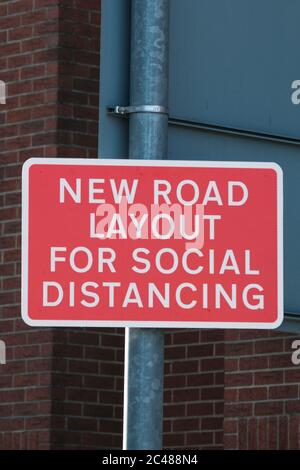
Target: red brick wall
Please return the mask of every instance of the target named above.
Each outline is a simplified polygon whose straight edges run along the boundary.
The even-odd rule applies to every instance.
[[[0,29],[3,42],[0,49],[0,79],[6,81],[8,96],[6,105],[0,105],[0,134],[1,138],[0,153],[0,270],[1,277],[0,292],[0,335],[7,345],[7,365],[1,366],[0,415],[0,449],[39,448],[48,448],[50,443],[51,413],[51,378],[53,335],[51,331],[26,328],[20,317],[20,231],[21,183],[20,178],[22,162],[34,155],[45,156],[51,153],[55,145],[54,131],[51,138],[45,139],[45,135],[54,127],[57,92],[58,16],[57,1],[49,2],[28,0],[26,1],[3,1],[0,6]]]
[[[104,448],[121,448],[122,440],[123,362],[123,332],[115,330],[83,329],[60,329],[55,335],[52,381],[53,397],[51,447],[56,448],[75,448],[79,449]]]
[[[115,330],[104,331],[92,329],[55,329],[52,370],[52,423],[51,445],[55,448],[112,448],[121,446],[122,418],[123,358],[123,337],[122,332]],[[59,28],[58,80],[56,139],[55,156],[92,158],[97,157],[98,131],[99,72],[100,4],[98,0],[74,0],[60,3]]]
[[[166,335],[165,362],[166,369],[165,374],[164,445],[168,448],[219,449],[223,447],[223,421],[224,399],[224,332],[220,330],[187,330],[179,331],[173,330],[171,334]]]
[[[0,28],[3,41],[0,51],[0,79],[6,81],[8,94],[7,103],[0,108],[0,276],[0,332],[7,345],[7,365],[1,366],[0,387],[0,448],[5,449],[65,447],[113,447],[120,444],[123,360],[121,333],[95,330],[40,330],[26,327],[20,317],[20,252],[21,164],[31,156],[62,156],[97,157],[100,1],[78,0],[60,2],[56,0],[18,0],[2,2],[0,6]]]
[[[243,331],[228,331],[225,335],[225,371],[224,448],[229,449],[300,449],[300,393],[299,389],[300,367],[292,364],[291,357],[292,351],[291,344],[296,338],[290,335],[273,332]]]

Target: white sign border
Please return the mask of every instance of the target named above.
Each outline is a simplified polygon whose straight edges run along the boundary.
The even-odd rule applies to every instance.
[[[280,326],[283,320],[284,314],[283,279],[283,173],[281,168],[278,164],[271,162],[251,162],[217,161],[148,160],[102,159],[63,158],[29,158],[24,164],[22,170],[22,258],[21,281],[21,312],[22,318],[27,325],[35,327],[122,327],[149,328],[190,328],[251,329],[274,329]],[[265,169],[273,169],[277,176],[277,239],[278,271],[277,275],[278,283],[278,316],[276,322],[200,322],[140,321],[113,321],[89,320],[85,321],[79,320],[34,320],[29,317],[28,310],[28,225],[29,203],[29,168],[34,165],[56,165],[123,166],[181,167],[210,168]]]

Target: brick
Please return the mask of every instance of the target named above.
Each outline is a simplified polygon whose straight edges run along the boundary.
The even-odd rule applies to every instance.
[[[2,222],[7,220],[16,219],[17,215],[17,209],[13,207],[9,207],[9,208],[0,209],[0,219]]]
[[[88,431],[93,432],[97,431],[97,422],[93,419],[89,418],[85,418],[77,417],[75,418],[69,418],[68,421],[68,426],[71,430],[80,431]]]
[[[185,406],[184,404],[180,405],[176,405],[168,404],[164,406],[164,417],[167,418],[172,418],[172,417],[176,418],[185,416],[186,413]]]
[[[11,248],[15,246],[15,241],[13,237],[7,236],[3,236],[1,237],[0,238],[0,248],[4,249]],[[5,260],[6,262],[6,259]]]
[[[189,373],[198,372],[199,365],[199,361],[191,360],[187,361],[181,360],[179,361],[172,361],[172,371],[174,374],[181,373]]]
[[[272,399],[281,399],[294,398],[298,398],[298,385],[281,385],[279,386],[270,386],[269,389],[269,398]]]
[[[226,379],[225,377],[226,382],[226,386],[234,387],[243,386],[247,386],[252,385],[253,381],[252,374],[243,372],[241,373],[236,372],[238,373],[230,373],[226,374]]]
[[[176,432],[189,431],[197,429],[199,426],[199,420],[195,418],[192,418],[188,419],[175,419],[173,422],[173,432]]]
[[[95,388],[101,390],[113,390],[115,381],[114,377],[101,375],[103,376],[92,377],[90,376],[85,376],[83,382],[85,387],[90,388],[90,389]]]
[[[229,345],[227,345],[227,347],[226,351],[229,356],[234,356],[251,355],[253,352],[253,343],[251,342],[238,342],[236,343],[234,342]]]
[[[179,434],[175,434],[171,433],[173,434],[165,434],[164,437],[164,447],[169,448],[174,448],[172,447],[178,448],[182,448],[184,447],[185,437],[184,433]]]
[[[243,388],[239,389],[239,400],[242,401],[252,401],[263,400],[267,400],[268,396],[268,389],[265,387],[254,387],[252,388]]]
[[[164,385],[165,389],[168,389],[173,388],[171,389],[177,388],[181,388],[185,387],[186,383],[186,376],[184,375],[178,376],[180,375],[175,375],[177,376],[166,376],[164,381]]]
[[[249,357],[241,357],[239,362],[239,366],[241,370],[248,370],[263,369],[267,369],[268,367],[268,356],[253,356]]]
[[[187,402],[198,401],[199,399],[199,390],[194,388],[192,389],[174,390],[173,393],[173,401],[176,402]]]
[[[292,366],[291,355],[292,354],[284,354],[280,355],[275,355],[270,356],[269,361],[269,366],[271,369],[276,368],[285,368],[290,367]]]
[[[100,391],[100,400],[104,403],[114,403],[115,405],[119,405],[123,404],[123,392],[117,391]]]
[[[227,372],[235,371],[238,369],[239,365],[239,359],[235,358],[227,358],[225,354],[224,363],[224,367]]]
[[[235,419],[225,419],[224,422],[224,429],[225,433],[229,434],[233,434],[237,433],[238,425],[238,421]]]
[[[27,80],[25,79],[40,77],[44,75],[45,75],[45,66],[43,65],[33,65],[35,66],[26,67],[21,69],[21,79]]]
[[[1,129],[1,135],[2,139],[15,136],[18,130],[17,126],[15,125],[6,125],[2,131]]]
[[[200,392],[200,396],[201,400],[222,400],[224,397],[224,387],[220,387],[212,386],[213,387],[202,388]]]
[[[187,444],[195,446],[212,444],[213,442],[213,433],[207,432],[192,432],[187,434]]]
[[[13,42],[15,43],[7,43],[2,45],[1,48],[1,53],[6,55],[4,56],[8,58],[8,57],[13,56],[19,53],[20,51],[20,44],[17,42]],[[0,21],[1,23],[1,19]]]
[[[113,406],[111,405],[105,405],[99,404],[101,405],[84,405],[84,415],[87,416],[101,418],[112,418],[113,416]]]
[[[80,119],[85,120],[95,121],[97,118],[98,109],[95,106],[95,108],[83,106],[81,107],[78,106],[74,114],[76,119]]]
[[[57,106],[54,104],[50,104],[52,105],[40,106],[36,106],[32,111],[32,118],[34,119],[48,117],[55,117],[57,113]],[[57,118],[56,120],[56,126],[57,124]],[[39,104],[41,103],[36,103]]]
[[[213,375],[215,375],[215,382],[214,380],[215,385],[222,385],[224,388],[224,380],[225,376],[224,371],[220,371],[222,372],[217,372]]]
[[[224,449],[229,450],[235,450],[238,448],[237,435],[225,435],[224,438]]]
[[[255,414],[259,416],[273,415],[282,414],[283,410],[283,403],[277,401],[271,402],[272,401],[268,402],[255,403]]]
[[[297,449],[299,448],[299,416],[291,416],[289,419],[289,434],[290,438],[289,447],[290,450]]]
[[[73,82],[73,89],[75,90],[92,93],[97,94],[98,92],[98,87],[99,85],[97,81],[93,81],[89,79],[83,78],[85,79],[79,78],[75,78]],[[193,332],[198,336],[197,331]]]
[[[100,373],[106,375],[110,375],[117,376],[119,377],[123,375],[124,366],[122,362],[122,364],[119,364],[115,362],[102,362],[100,365]]]
[[[177,332],[173,335],[173,338],[174,344],[185,344],[198,343],[199,339],[199,332],[195,330],[187,330],[189,331]]]
[[[69,130],[67,131],[81,132],[83,133],[87,131],[87,122],[83,120],[75,119],[66,119],[60,118],[58,122],[60,129]]]
[[[200,358],[209,356],[213,356],[214,352],[214,345],[212,344],[198,344],[200,345],[190,346],[188,348],[188,357],[195,357]]]
[[[11,68],[17,68],[31,65],[33,61],[32,59],[32,55],[30,54],[24,54],[22,55],[16,55],[8,58],[8,67]],[[8,89],[12,88],[11,85]]]
[[[5,17],[3,16],[7,15],[7,6],[6,4],[2,4],[1,6],[0,4],[0,17]]]
[[[279,384],[283,382],[283,371],[272,370],[268,371],[254,372],[254,381],[255,385],[273,384],[275,383]]]
[[[278,448],[278,419],[277,417],[273,417],[268,419],[268,448],[271,450],[277,450]]]
[[[264,450],[268,449],[268,419],[266,418],[259,418],[258,420],[257,418],[258,438],[258,450]]]
[[[33,55],[33,61],[35,64],[39,63],[43,63],[57,61],[59,57],[59,52],[57,47],[54,47],[57,45],[57,41],[56,41],[52,39],[51,44],[53,47],[51,48],[35,52]],[[30,46],[28,46],[28,47],[30,51]],[[41,84],[40,87],[42,86]]]
[[[34,135],[32,138],[32,146],[37,146],[46,145],[55,144],[57,139],[57,136],[55,132],[51,132],[45,133],[46,132],[43,133]]]
[[[39,133],[37,132],[42,132],[44,128],[44,122],[42,121],[32,121],[22,124],[20,124],[19,129],[20,133],[24,134],[22,135],[30,134]]]
[[[175,347],[171,347],[167,348],[165,352],[165,356],[166,360],[174,359],[184,357],[185,355],[185,347],[183,346],[177,346]]]
[[[3,418],[12,416],[13,412],[13,405],[9,405],[9,406],[5,404],[6,405],[0,405],[0,416],[1,420]]]
[[[223,401],[218,401],[214,402],[214,406],[215,412],[216,415],[220,415],[224,416],[224,401],[222,400]]]
[[[208,359],[203,359],[201,362],[201,368],[203,371],[218,370],[222,370],[224,367],[224,359],[222,358],[212,358]]]
[[[0,18],[0,26],[1,30],[8,30],[8,29],[16,27],[20,25],[20,17],[18,16],[6,16]]]
[[[87,9],[97,11],[99,10],[99,5],[97,0],[75,0],[75,6],[81,9]]]
[[[261,341],[257,341],[255,344],[255,353],[259,354],[266,353],[280,352],[284,350],[284,340],[282,339],[273,339],[275,340]]]
[[[212,385],[214,382],[214,377],[213,373],[203,373],[201,374],[193,374],[189,375],[187,381],[187,385],[193,387],[197,386]]]
[[[119,348],[123,348],[124,346],[124,338],[123,334],[122,336],[106,334],[102,334],[101,337],[101,345],[105,347]]]
[[[300,402],[299,398],[295,399],[289,400],[285,403],[285,410],[287,414],[293,414],[295,413],[300,414]]]
[[[238,417],[251,416],[252,414],[252,404],[250,403],[233,403],[229,404],[226,404],[225,409],[225,416],[232,417]]]
[[[21,21],[23,25],[32,25],[37,23],[44,22],[49,18],[49,11],[45,9],[41,9],[41,10],[32,11],[22,15],[21,17]],[[54,10],[57,12],[57,9]]]
[[[24,391],[20,390],[10,390],[9,395],[8,393],[4,391],[0,391],[0,401],[2,404],[5,403],[11,403],[20,402],[24,401]]]
[[[33,83],[33,89],[34,91],[38,91],[47,89],[56,88],[57,86],[57,78],[55,75],[54,77],[50,77],[40,78],[35,79]]]
[[[19,260],[20,258],[21,251],[18,249],[13,249],[11,250],[5,250],[4,255],[4,262],[7,263]],[[10,246],[8,245],[3,245],[4,248],[13,247],[15,244],[14,240],[10,237],[9,239],[8,237],[4,239],[7,240],[8,240],[10,244]],[[1,238],[0,240],[0,247],[1,245]]]
[[[220,330],[215,330],[211,329],[213,330],[202,330],[200,334],[201,334],[201,341],[209,343],[210,342],[223,341],[224,339],[224,331]]]
[[[11,263],[10,265],[6,264],[1,264],[0,267],[0,276],[12,276],[10,275],[14,274],[14,267]]]
[[[226,403],[231,402],[236,402],[238,401],[239,393],[239,389],[237,389],[225,388],[224,393],[224,400]]]
[[[104,361],[113,361],[115,358],[115,350],[112,348],[94,347],[93,349],[92,347],[86,349],[86,358],[89,359],[96,359]]]
[[[279,424],[278,428],[279,432],[279,437],[278,448],[281,450],[287,450],[289,442],[288,441],[288,417],[284,416],[280,416],[282,417],[279,417]]]
[[[57,0],[35,0],[35,8],[37,9],[46,7],[50,7],[54,5],[52,4],[57,4]]]
[[[21,387],[30,387],[34,384],[38,382],[39,378],[39,374],[25,374],[23,375],[17,375],[14,379],[14,385],[16,388]],[[30,414],[35,409],[35,405],[22,404],[23,407],[27,405],[30,409]],[[16,410],[16,413],[24,414],[24,412],[20,413],[20,411],[16,404],[15,406]]]
[[[8,35],[9,41],[19,41],[26,38],[30,38],[32,35],[32,27],[30,26],[21,26],[23,27],[15,28],[9,31]]]
[[[63,374],[55,372],[57,373],[53,373],[52,378],[53,384],[56,385],[60,385],[66,387],[73,387],[78,388],[76,387],[81,387],[83,382],[83,377],[82,379],[81,375],[75,374],[65,373]]]
[[[11,14],[15,15],[15,14],[32,10],[33,4],[31,1],[25,0],[19,0],[15,2],[9,2],[8,7],[8,12],[9,16]],[[20,18],[21,17],[17,17],[18,21]],[[11,17],[14,18],[16,17]]]
[[[59,92],[60,97],[58,98],[65,103],[70,104],[77,105],[79,104],[83,105],[87,105],[87,98],[86,94],[78,92],[73,92],[64,90]]]
[[[1,430],[2,432],[13,431],[19,431],[23,429],[24,429],[24,419],[19,418],[15,418],[11,417],[13,418],[2,418],[1,421]]]

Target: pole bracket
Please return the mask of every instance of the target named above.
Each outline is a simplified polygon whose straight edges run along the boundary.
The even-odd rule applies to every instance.
[[[155,113],[168,115],[168,108],[164,106],[156,105],[137,105],[133,106],[111,106],[107,107],[108,114],[112,114],[118,116],[124,116],[135,113]]]

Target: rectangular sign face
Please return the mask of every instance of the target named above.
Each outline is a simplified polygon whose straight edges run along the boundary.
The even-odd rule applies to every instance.
[[[30,159],[23,165],[22,264],[22,317],[27,324],[34,326],[107,326],[205,328],[275,328],[281,324],[283,317],[282,200],[282,171],[278,165],[271,163],[64,159]]]

